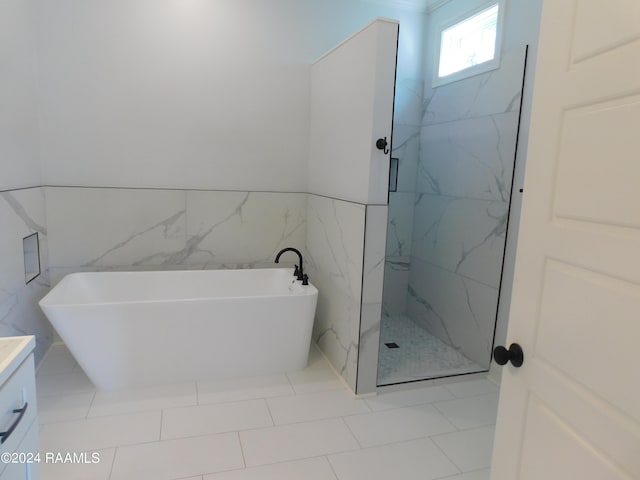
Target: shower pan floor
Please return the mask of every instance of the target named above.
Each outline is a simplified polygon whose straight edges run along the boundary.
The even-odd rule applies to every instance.
[[[435,337],[403,315],[385,315],[381,321],[380,344],[377,383],[380,386],[457,375],[481,372],[487,370],[463,355],[457,350]],[[391,349],[384,344],[391,344]]]

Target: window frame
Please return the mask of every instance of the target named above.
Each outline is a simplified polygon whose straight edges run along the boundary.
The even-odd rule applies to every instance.
[[[465,12],[440,23],[436,30],[436,41],[437,43],[434,58],[432,81],[432,87],[434,88],[494,70],[500,67],[501,54],[502,48],[503,28],[506,4],[506,0],[492,0],[484,2],[478,6]],[[496,26],[496,32],[495,51],[493,59],[464,69],[442,77],[439,76],[439,72],[442,43],[442,35],[444,31],[451,27],[468,19],[481,12],[490,8],[497,4],[498,6],[498,16]]]

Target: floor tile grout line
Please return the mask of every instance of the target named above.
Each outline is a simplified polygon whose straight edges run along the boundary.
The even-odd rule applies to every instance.
[[[455,432],[451,432],[447,433],[439,434],[428,437],[445,456],[454,466],[460,470],[460,473],[470,473],[464,471],[454,460],[450,458],[441,446],[435,441],[435,437],[439,437],[453,434],[465,432],[473,430],[478,430],[483,429],[489,426],[483,426],[481,427],[476,427],[471,429],[463,430],[459,430]],[[472,471],[483,470],[485,468],[478,468]],[[494,429],[495,429],[495,425],[491,425]],[[488,468],[490,468],[490,464]]]
[[[243,463],[243,469],[247,469],[247,464],[245,454],[240,435],[240,431],[237,431],[236,434],[238,440],[238,444],[240,449],[241,454]],[[203,476],[204,478],[204,473]]]
[[[264,430],[278,427],[281,425],[270,425],[272,426],[267,426],[247,428],[238,430],[234,429],[211,433],[200,433],[178,437],[164,438],[130,444],[118,445],[118,447],[123,447],[136,446],[161,442],[164,443],[207,437],[229,435],[235,433],[239,433],[251,431]],[[115,448],[114,446],[104,448]],[[282,425],[285,426],[292,425],[294,424]]]
[[[485,470],[490,470],[491,466],[487,467],[486,467],[467,471],[452,475],[450,475],[443,477],[438,477],[432,480],[455,480],[461,473],[464,474],[468,474],[482,472]]]
[[[160,411],[165,408],[181,408],[179,407],[155,407],[150,409],[140,410],[104,415],[89,415],[85,417],[81,418],[70,419],[51,422],[44,422],[42,425],[80,422],[85,421],[118,417],[137,416],[145,414],[161,412]],[[192,405],[189,407],[193,407],[196,405]]]
[[[334,467],[329,458],[329,455],[324,455],[324,457],[329,465],[332,472],[335,478],[335,480],[339,480],[339,477]]]
[[[321,458],[325,458],[328,460],[329,455],[338,455],[346,453],[351,453],[359,451],[361,449],[349,449],[328,453],[318,454],[290,459],[261,464],[248,466],[242,468],[213,472],[207,472],[203,474],[203,476],[219,474],[219,473],[238,472],[250,469],[256,469],[266,467],[270,467],[278,465],[282,465],[292,463]],[[338,478],[336,474],[336,479]]]
[[[92,396],[92,398],[89,404],[86,414],[84,418],[87,419],[91,418],[89,416],[91,412],[97,393],[97,391],[95,391]]]
[[[457,395],[448,388],[446,384],[441,385],[446,388],[448,392],[450,392],[453,397],[455,397],[450,400],[461,400],[471,398],[475,398],[480,396],[498,393],[499,395],[500,390],[500,386],[496,386],[496,389],[482,392],[478,392],[467,395]],[[474,381],[476,380],[471,380]]]
[[[281,424],[276,424],[269,404],[270,400],[287,397],[320,395],[339,390],[344,392],[344,388],[314,391],[299,393],[294,387],[290,377],[285,374],[291,392],[272,396],[263,396],[218,402],[201,404],[199,384],[195,381],[195,404],[171,406],[105,415],[94,417],[89,416],[95,405],[98,391],[63,393],[45,396],[45,398],[61,398],[87,394],[91,397],[84,419],[72,419],[54,423],[60,423],[87,420],[94,418],[126,416],[160,411],[160,423],[159,438],[155,440],[95,449],[98,450],[115,449],[110,467],[109,478],[113,477],[116,458],[121,449],[131,446],[183,440],[202,437],[213,437],[231,434],[235,433],[239,443],[244,467],[236,470],[301,461],[314,458],[324,458],[330,465],[332,474],[335,478],[339,478],[332,465],[329,456],[369,449],[379,448],[418,440],[418,438],[403,439],[379,445],[363,446],[346,421],[347,417],[401,410],[424,405],[430,405],[451,424],[455,431],[438,434],[419,438],[429,439],[457,470],[463,471],[433,439],[459,432],[478,430],[489,427],[495,428],[495,424],[474,425],[463,429],[456,426],[446,414],[436,407],[436,403],[444,404],[450,401],[469,399],[476,397],[495,395],[497,391],[486,391],[470,395],[456,396],[446,385],[442,385],[452,398],[432,401],[422,401],[418,404],[402,405],[396,405],[380,410],[376,410],[363,398],[366,411],[343,415],[328,416]],[[248,467],[241,438],[241,431],[264,430],[307,423],[311,424],[339,419],[344,423],[355,442],[354,447],[333,452],[277,461],[270,463]],[[174,408],[184,408],[244,403],[259,400],[266,405],[272,425],[263,427],[246,428],[242,430],[231,430],[224,432],[211,432],[167,439],[163,439],[164,410]],[[487,467],[474,469],[473,471],[484,471]],[[206,474],[196,475],[199,479],[203,479]],[[41,428],[52,423],[41,424]],[[454,477],[438,477],[444,480],[446,478],[456,478]]]
[[[197,405],[191,405],[194,406],[202,406],[202,407],[218,405],[226,405],[231,404],[251,401],[272,399],[288,397],[292,397],[296,394],[291,393],[287,394],[270,396],[258,396],[254,397],[220,401],[210,402],[201,403]],[[188,406],[178,406],[170,408],[177,408],[186,407]]]
[[[224,432],[209,434],[189,435],[189,436],[165,439],[159,439],[147,441],[106,446],[100,446],[97,448],[91,448],[80,451],[89,453],[100,450],[118,449],[132,447],[136,447],[144,445],[149,445],[157,443],[165,443],[183,440],[187,440],[205,437],[222,436],[227,436],[232,434],[241,432],[247,430],[230,430]],[[266,428],[272,428],[271,426]]]
[[[310,424],[322,422],[326,422],[332,420],[338,420],[342,417],[339,415],[332,415],[334,416],[329,416],[304,420],[300,420],[292,422],[282,423],[275,423],[271,426],[243,429],[242,431],[258,430],[262,430],[270,428],[279,428],[305,424]]]
[[[359,447],[358,451],[359,450],[361,450],[364,448],[361,443],[360,441],[347,422],[346,423],[345,417],[340,417],[340,418],[353,438],[355,439],[356,443]]]
[[[427,437],[444,456],[455,468],[459,470],[458,474],[466,473],[461,469],[459,465],[450,458],[444,450],[433,438],[433,437],[437,437],[439,435],[432,435],[434,436]],[[454,432],[449,432],[452,433],[456,433]],[[447,434],[442,434],[445,435]]]
[[[271,420],[272,424],[273,427],[277,426],[276,425],[271,408],[267,399],[261,399],[263,400],[265,404]]]
[[[115,447],[115,449],[113,457],[111,464],[111,466],[108,477],[109,480],[112,478],[114,468],[117,454],[118,452],[119,447]]]
[[[297,395],[297,392],[289,375],[291,372],[287,372],[284,374],[290,387],[293,392],[294,395]]]

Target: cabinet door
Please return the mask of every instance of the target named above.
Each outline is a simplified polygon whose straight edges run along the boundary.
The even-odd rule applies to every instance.
[[[18,449],[20,452],[36,454],[39,450],[39,423],[36,417],[31,425],[24,439]],[[26,464],[26,480],[40,480],[40,464],[38,463]]]
[[[3,472],[0,476],[0,480],[30,480],[28,476],[27,470],[27,466],[25,464],[15,463],[11,463],[6,466]]]
[[[39,463],[26,463],[22,458],[18,457],[21,462],[11,463],[6,464],[6,467],[0,476],[0,480],[40,480],[40,470]],[[33,460],[32,456],[37,454],[39,447],[39,430],[37,420],[33,421],[21,443],[15,451],[15,455],[24,454],[24,460],[28,459]]]
[[[33,354],[30,354],[2,386],[0,396],[0,431],[11,431],[11,433],[0,446],[0,453],[11,453],[19,451],[19,446],[23,440],[29,427],[37,417],[37,402],[35,390],[35,379]],[[9,478],[25,478],[11,476],[11,472],[15,472],[15,465],[0,463],[0,479]],[[27,407],[23,414],[15,411]],[[33,451],[37,452],[37,443]],[[5,470],[9,470],[5,477]]]

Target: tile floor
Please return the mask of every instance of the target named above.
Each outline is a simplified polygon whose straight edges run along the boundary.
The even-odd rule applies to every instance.
[[[301,372],[255,378],[200,382],[116,392],[97,392],[64,346],[54,346],[37,373],[41,451],[46,452],[99,452],[100,462],[93,464],[42,465],[42,480],[330,480],[421,479],[488,480],[498,394],[497,387],[485,379],[381,394],[363,399],[355,399],[338,379],[320,354],[313,348],[308,368]]]
[[[389,315],[385,314],[381,323],[379,359],[377,385],[390,385],[405,382],[487,371],[485,369],[425,330],[403,315]],[[384,343],[395,342],[400,348],[387,348]]]

